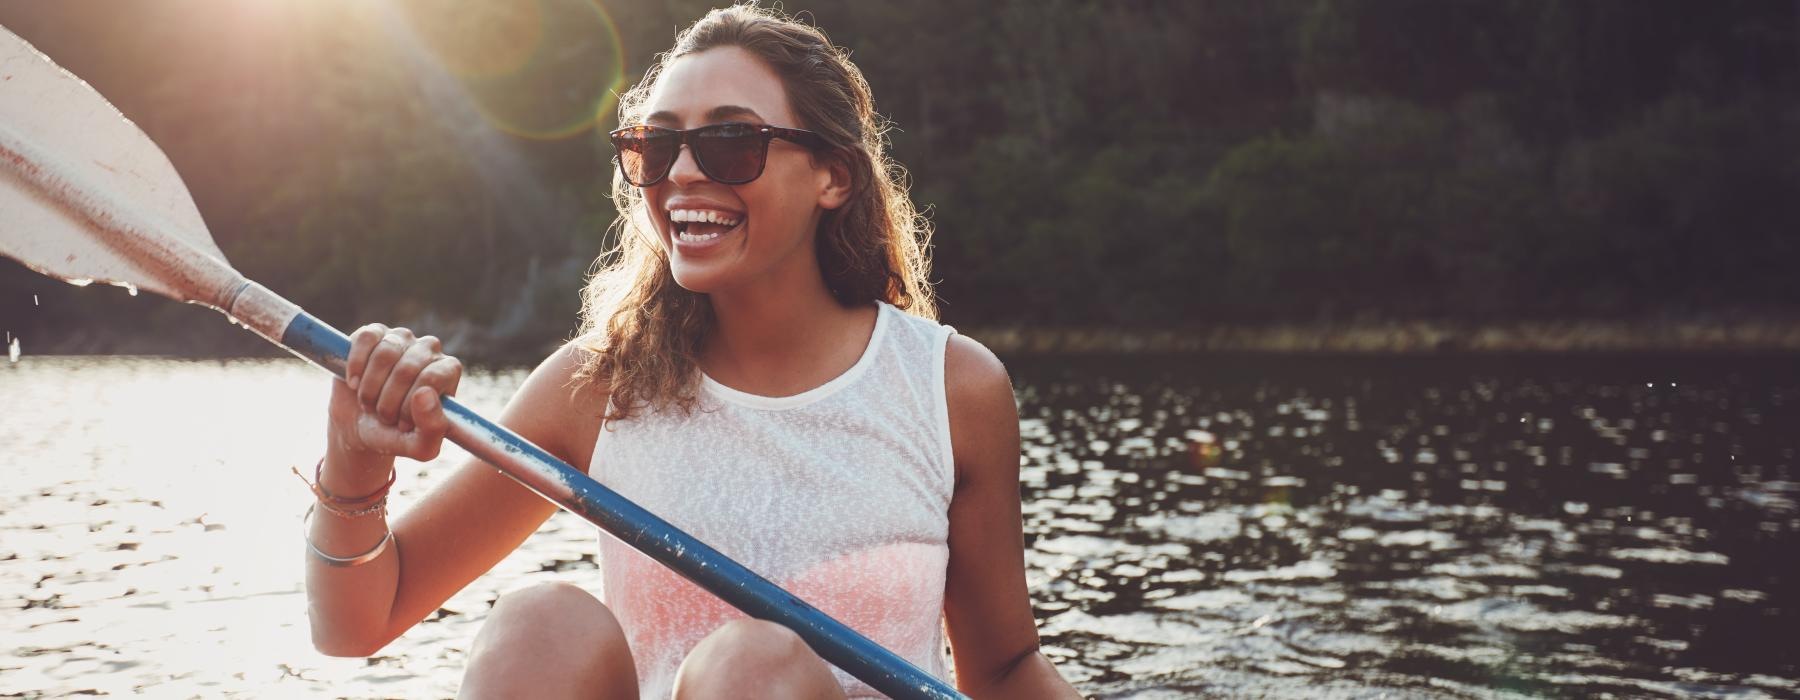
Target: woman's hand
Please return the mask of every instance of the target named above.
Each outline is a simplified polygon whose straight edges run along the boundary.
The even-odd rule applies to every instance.
[[[440,341],[432,336],[415,337],[407,328],[390,328],[381,324],[368,324],[352,332],[346,375],[348,379],[334,381],[330,405],[329,437],[332,446],[345,455],[372,457],[401,456],[424,462],[436,458],[448,426],[439,398],[454,395],[464,370],[459,360],[443,354]]]

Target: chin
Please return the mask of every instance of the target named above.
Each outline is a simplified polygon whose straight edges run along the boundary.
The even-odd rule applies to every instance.
[[[709,294],[722,287],[720,276],[714,271],[705,269],[701,266],[685,263],[678,259],[671,262],[671,273],[674,280],[680,287],[696,294]]]

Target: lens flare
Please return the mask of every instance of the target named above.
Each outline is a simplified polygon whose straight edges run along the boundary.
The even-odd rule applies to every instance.
[[[476,4],[448,14],[434,2],[407,0],[399,4],[408,26],[444,69],[458,80],[484,118],[496,129],[515,136],[539,140],[557,140],[580,134],[604,119],[624,86],[624,51],[617,27],[605,8],[592,0],[534,0],[512,3]]]
[[[543,12],[536,2],[510,3],[479,3],[460,7],[454,12],[444,12],[437,4],[418,0],[405,0],[398,4],[419,38],[435,55],[446,70],[459,78],[484,79],[504,76],[522,68],[537,49],[543,34]]]

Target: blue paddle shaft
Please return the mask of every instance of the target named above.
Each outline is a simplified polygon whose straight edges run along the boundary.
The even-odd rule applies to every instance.
[[[452,426],[448,438],[548,500],[585,519],[666,566],[752,617],[777,622],[796,632],[818,655],[883,693],[896,698],[964,698],[955,689],[740,564],[580,472],[511,431],[484,418],[447,396],[441,402]],[[281,344],[299,356],[344,378],[350,342],[345,335],[305,312],[297,314],[282,333]]]

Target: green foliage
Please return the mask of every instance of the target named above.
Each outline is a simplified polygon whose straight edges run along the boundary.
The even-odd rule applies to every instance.
[[[1710,104],[1691,94],[1674,94],[1618,130],[1574,147],[1561,175],[1570,216],[1595,239],[1590,249],[1613,262],[1605,267],[1604,282],[1630,294],[1629,301],[1638,305],[1712,305],[1745,299],[1790,303],[1798,298],[1787,261],[1792,261],[1794,225],[1800,212],[1793,195],[1800,183],[1794,157],[1800,150],[1791,105],[1784,116],[1780,103],[1758,95],[1726,104]]]
[[[1800,17],[1782,2],[1664,0],[1261,0],[1257,2],[929,1],[909,5],[824,1],[787,7],[826,28],[866,72],[919,202],[935,222],[935,273],[952,323],[1187,325],[1219,320],[1365,313],[1463,315],[1657,311],[1800,303],[1792,273],[1800,197]],[[611,222],[609,112],[590,115],[583,130],[558,134],[568,109],[595,108],[603,90],[630,84],[710,2],[606,3],[617,44],[587,0],[540,0],[450,20],[408,3],[51,5],[0,6],[2,22],[95,84],[148,131],[177,164],[223,248],[241,269],[341,326],[371,321],[469,323],[505,346],[550,343],[573,328],[577,289]],[[9,330],[37,331],[105,316],[104,304],[52,319],[24,306],[41,288],[26,270],[0,268],[0,311]],[[522,68],[516,81],[483,72],[482,57],[433,54],[472,36]],[[526,45],[494,27],[544,39]]]
[[[1232,290],[1246,302],[1280,310],[1310,300],[1357,304],[1388,300],[1402,304],[1436,276],[1426,257],[1444,222],[1439,184],[1453,173],[1451,130],[1442,115],[1398,103],[1374,103],[1352,108],[1363,114],[1331,131],[1290,139],[1278,135],[1254,141],[1231,152],[1213,172],[1206,189],[1207,198],[1223,213],[1225,237],[1233,265]]]

